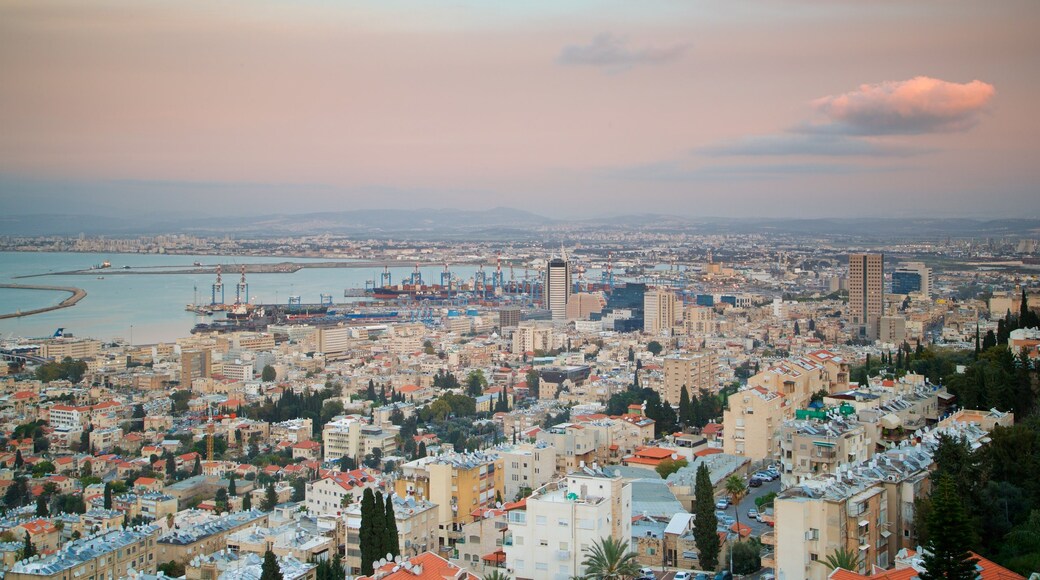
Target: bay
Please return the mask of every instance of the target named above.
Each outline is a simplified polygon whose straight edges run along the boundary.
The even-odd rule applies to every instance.
[[[210,274],[163,274],[157,273],[113,274],[124,266],[141,267],[190,268],[195,261],[205,265],[224,264],[225,302],[235,301],[235,286],[239,279],[236,264],[349,261],[320,258],[238,256],[33,252],[0,252],[0,282],[5,283],[80,287],[88,295],[73,307],[25,317],[0,320],[0,335],[3,339],[47,337],[61,326],[74,335],[105,340],[132,339],[134,344],[152,344],[188,335],[194,325],[212,319],[185,310],[185,305],[191,303],[209,303],[214,276]],[[277,274],[247,274],[251,303],[286,304],[290,295],[299,295],[303,303],[319,303],[321,293],[330,294],[336,304],[355,302],[358,298],[344,298],[344,288],[363,288],[367,280],[378,280],[383,268],[303,268],[293,273]],[[0,313],[10,313],[56,304],[69,295],[61,292],[0,289]],[[111,262],[111,268],[84,275],[59,275],[50,273],[90,268],[105,261]],[[421,267],[425,283],[439,282],[443,267]],[[415,269],[414,265],[390,267],[395,284]],[[453,272],[461,279],[472,278],[475,267],[454,267]],[[30,278],[16,278],[31,274],[48,274]]]

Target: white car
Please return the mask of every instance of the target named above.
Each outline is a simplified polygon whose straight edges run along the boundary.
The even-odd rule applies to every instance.
[[[684,571],[680,571],[674,575],[673,580],[692,580],[693,576],[691,572]]]

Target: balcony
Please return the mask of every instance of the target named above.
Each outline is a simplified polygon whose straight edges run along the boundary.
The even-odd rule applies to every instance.
[[[762,544],[769,546],[776,546],[776,540],[775,531],[771,530],[762,534],[760,538]]]
[[[763,551],[760,557],[761,566],[765,568],[774,568],[774,570],[776,566],[775,559],[775,553],[771,550]]]

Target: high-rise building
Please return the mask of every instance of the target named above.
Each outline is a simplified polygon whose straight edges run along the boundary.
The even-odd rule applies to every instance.
[[[908,294],[912,292],[918,292],[926,296],[931,295],[932,270],[923,263],[919,262],[910,262],[902,265],[893,272],[892,279],[892,294]]]
[[[547,265],[543,296],[545,307],[551,312],[553,321],[562,321],[566,320],[567,303],[572,291],[570,266],[565,257],[551,259]]]
[[[208,349],[203,350],[187,351],[182,351],[181,356],[181,376],[180,380],[181,384],[190,387],[192,380],[199,378],[208,378],[212,376],[212,351]]]
[[[669,289],[658,287],[644,293],[644,332],[654,335],[665,333],[670,333],[675,324],[677,311],[680,305],[674,292]]]
[[[883,312],[883,254],[851,254],[849,260],[849,314],[852,326],[857,335],[873,340],[878,337],[880,318]]]

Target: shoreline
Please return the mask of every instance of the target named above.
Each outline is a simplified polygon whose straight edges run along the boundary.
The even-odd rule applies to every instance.
[[[0,319],[19,318],[52,311],[65,308],[71,307],[87,296],[87,292],[81,288],[35,285],[11,284],[0,284],[0,288],[67,292],[72,295],[66,298],[56,305],[24,311],[20,311],[13,313],[0,313]]]
[[[232,277],[240,273],[244,267],[246,274],[291,274],[307,268],[324,269],[335,269],[342,268],[357,269],[387,267],[401,268],[406,267],[415,267],[415,263],[394,264],[390,262],[371,261],[359,262],[342,262],[334,261],[312,262],[287,262],[242,264],[221,264],[223,274]],[[170,266],[142,266],[127,269],[119,268],[94,268],[21,275],[12,278],[20,279],[63,275],[67,276],[76,275],[194,275],[216,274],[216,265],[186,267]],[[419,262],[418,267],[438,267],[446,264],[442,262]],[[448,266],[468,266],[479,265],[472,262],[448,262]],[[53,289],[57,287],[45,287]]]

